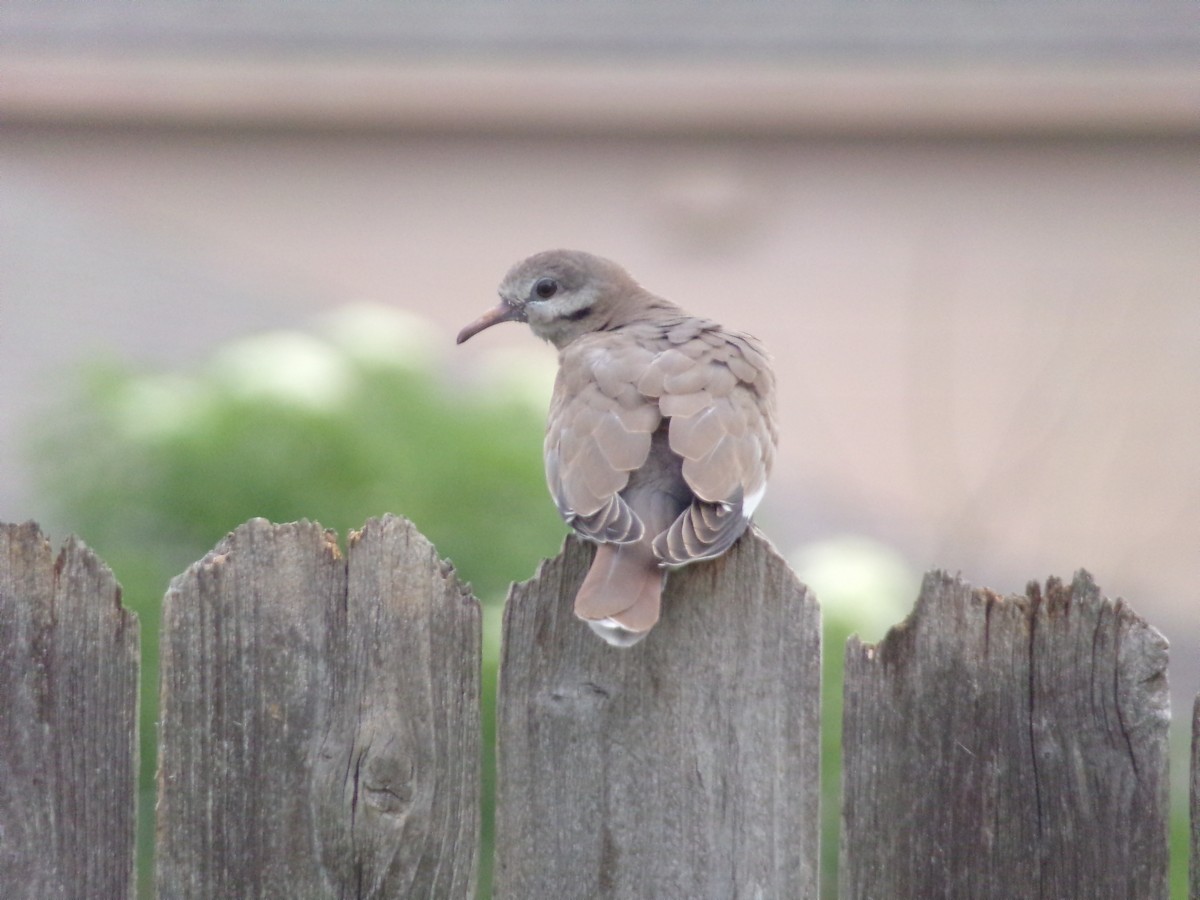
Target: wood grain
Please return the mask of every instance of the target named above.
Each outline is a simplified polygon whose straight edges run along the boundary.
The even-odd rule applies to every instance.
[[[575,897],[634,898],[754,898],[815,896],[818,884],[820,627],[818,605],[764,538],[749,532],[725,557],[679,570],[668,578],[662,621],[643,642],[628,650],[608,646],[571,614],[571,603],[594,551],[570,537],[561,556],[543,565],[535,579],[512,588],[506,609],[498,718],[499,746],[496,897],[523,900]]]
[[[1044,593],[1032,583],[1025,597],[1002,598],[937,572],[927,575],[914,613],[875,647],[851,639],[846,651],[840,891],[843,898],[958,897],[987,898],[1150,898],[1167,896],[1167,653],[1165,640],[1121,601],[1104,600],[1088,574],[1081,571],[1068,587],[1051,578]]]
[[[1197,695],[1194,706],[1192,724],[1190,806],[1191,840],[1190,863],[1190,900],[1200,900],[1200,695]]]
[[[137,726],[139,638],[137,618],[121,606],[120,589],[110,570],[78,539],[69,538],[56,559],[46,538],[35,524],[0,525],[0,898],[132,898],[135,894],[134,851],[136,816],[135,793],[138,762]]]
[[[389,516],[350,538],[349,564],[339,554],[333,535],[308,522],[277,526],[257,519],[242,526],[173,583],[165,600],[162,635],[157,887],[162,897],[468,897],[473,891],[477,861],[479,734],[478,721],[480,629],[479,607],[409,522]]]

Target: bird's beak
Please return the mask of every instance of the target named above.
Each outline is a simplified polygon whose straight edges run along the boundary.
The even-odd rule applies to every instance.
[[[524,307],[513,305],[502,299],[499,305],[488,311],[462,329],[457,336],[455,344],[461,344],[481,331],[498,323],[510,321],[525,321]]]

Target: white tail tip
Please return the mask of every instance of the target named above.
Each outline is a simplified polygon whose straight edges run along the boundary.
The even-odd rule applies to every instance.
[[[635,632],[626,628],[611,617],[599,620],[585,620],[591,629],[608,643],[613,646],[625,648],[633,646],[645,637],[649,632]]]

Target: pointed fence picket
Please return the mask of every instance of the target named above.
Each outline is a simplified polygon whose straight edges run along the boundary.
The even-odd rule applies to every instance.
[[[139,639],[137,618],[121,607],[119,588],[110,571],[76,539],[69,540],[56,557],[39,529],[31,523],[0,526],[0,898],[132,897],[134,893],[134,833],[138,756],[137,727]]]
[[[479,822],[480,609],[477,603],[437,558],[431,545],[404,519],[372,521],[350,540],[347,559],[340,555],[334,537],[311,523],[275,526],[258,519],[240,528],[170,585],[163,607],[156,888],[160,897],[443,897],[469,896],[475,887]]]
[[[1190,809],[1191,843],[1190,852],[1190,900],[1200,900],[1200,694],[1195,701],[1192,719]]]
[[[514,587],[506,609],[498,718],[496,898],[573,897],[815,897],[819,886],[820,624],[816,602],[765,540],[755,534],[740,542],[721,564],[683,569],[668,580],[662,620],[648,638],[623,653],[601,642],[571,614],[570,603],[590,563],[592,551],[574,539],[528,583]]]
[[[480,867],[480,606],[410,522],[388,515],[350,536],[344,557],[333,535],[310,523],[243,525],[169,585],[163,615],[155,893],[160,897],[473,897]],[[751,532],[725,558],[680,570],[669,578],[663,620],[647,640],[626,652],[602,645],[568,610],[592,551],[573,539],[528,582],[513,587],[506,610],[498,721],[499,773],[494,897],[507,898],[785,898],[818,896],[820,636],[818,604],[761,535]],[[931,572],[912,615],[874,647],[852,640],[846,649],[840,897],[1167,897],[1166,648],[1163,638],[1120,601],[1106,601],[1086,574],[1006,599]],[[107,567],[74,538],[55,556],[36,525],[0,526],[0,896],[7,898],[134,898],[138,630]],[[1200,697],[1193,719],[1191,897],[1200,900]]]
[[[1024,597],[1003,598],[934,572],[926,577],[914,614],[875,647],[851,640],[846,652],[843,728],[842,890],[847,897],[1033,897],[1166,898],[1168,817],[1166,640],[1122,603],[1105,600],[1085,572],[1068,587],[1052,579],[1044,593],[1033,583]]]

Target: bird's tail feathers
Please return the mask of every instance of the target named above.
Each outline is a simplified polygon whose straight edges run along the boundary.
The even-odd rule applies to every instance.
[[[644,637],[659,619],[665,572],[647,546],[641,542],[629,544],[601,544],[575,600],[575,613],[608,642],[617,646],[630,646]]]

